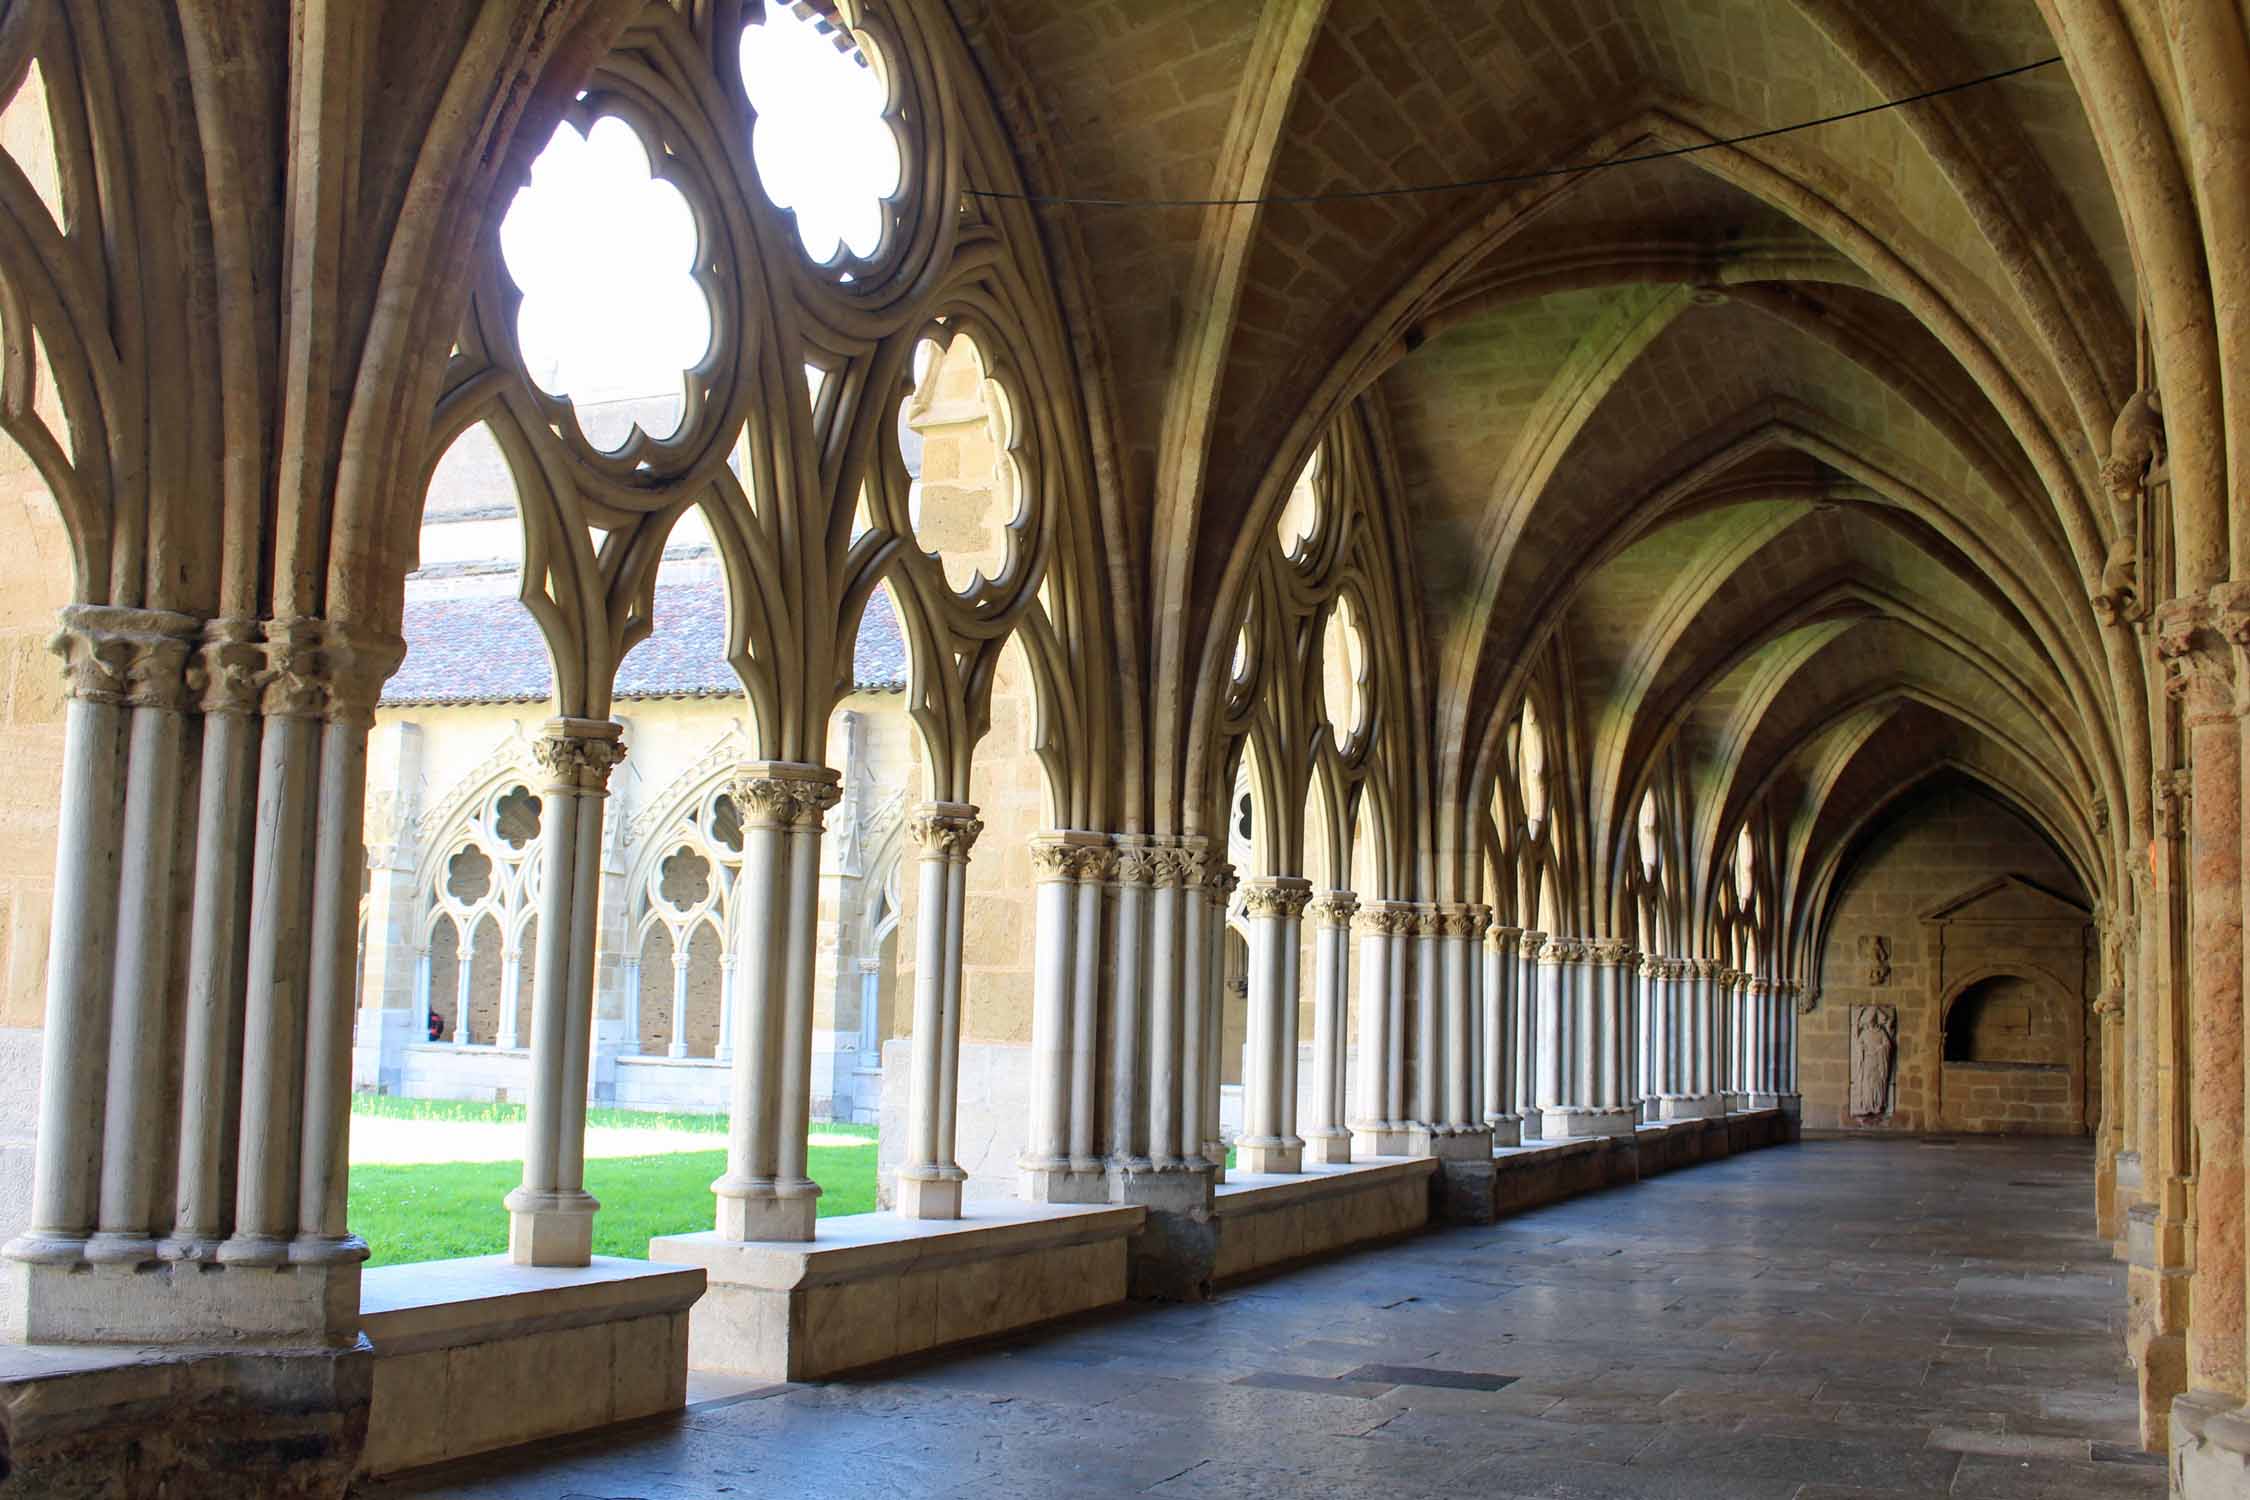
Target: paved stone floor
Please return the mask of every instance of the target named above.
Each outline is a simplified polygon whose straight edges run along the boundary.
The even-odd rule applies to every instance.
[[[2079,1141],[1819,1141],[1735,1158],[1480,1227],[1448,1230],[1238,1288],[1203,1306],[1136,1306],[871,1380],[768,1389],[695,1404],[684,1417],[422,1474],[370,1493],[484,1500],[673,1500],[677,1497],[1175,1496],[1614,1500],[1910,1500],[1941,1495],[2047,1500],[2164,1493],[2164,1468],[2134,1448],[2129,1373],[2121,1362],[2122,1270],[2092,1233],[2089,1150]]]

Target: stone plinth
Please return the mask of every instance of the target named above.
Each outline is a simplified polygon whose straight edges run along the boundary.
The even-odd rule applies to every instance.
[[[495,1256],[388,1267],[368,1272],[364,1280],[362,1325],[376,1357],[363,1474],[376,1475],[679,1409],[685,1402],[689,1309],[705,1289],[701,1270],[604,1257],[584,1267],[530,1267]]]
[[[2250,1500],[2250,1415],[2233,1400],[2190,1391],[2173,1401],[2169,1417],[2170,1462],[2175,1500]]]
[[[1541,1109],[1541,1138],[1550,1141],[1609,1136],[1630,1136],[1639,1126],[1637,1107],[1566,1107]]]
[[[1110,1305],[1128,1294],[1128,1242],[1143,1226],[1146,1210],[1136,1206],[1069,1206],[1003,1202],[969,1202],[959,1220],[909,1220],[884,1212],[820,1220],[816,1241],[737,1243],[707,1232],[652,1239],[650,1258],[660,1264],[702,1267],[710,1286],[690,1320],[690,1358],[695,1367],[774,1380],[816,1379]]]
[[[1658,1095],[1651,1102],[1655,1105],[1655,1122],[1708,1119],[1724,1116],[1725,1110],[1723,1097],[1715,1093],[1693,1095]]]
[[[8,1293],[18,1299],[8,1318],[26,1342],[64,1341],[129,1345],[220,1346],[254,1342],[350,1344],[356,1335],[361,1293],[361,1266],[357,1259],[298,1264],[217,1266],[207,1261],[171,1260],[110,1265],[27,1264],[8,1282]]]
[[[1346,1165],[1308,1166],[1298,1173],[1265,1175],[1239,1170],[1214,1191],[1212,1212],[1219,1236],[1212,1278],[1218,1282],[1237,1280],[1301,1260],[1405,1235],[1425,1227],[1431,1218],[1431,1179],[1439,1167],[1434,1158],[1390,1158],[1363,1159]]]
[[[7,1494],[31,1496],[255,1496],[262,1500],[342,1500],[351,1481],[365,1436],[374,1361],[365,1349],[225,1351],[0,1344],[0,1440],[4,1440]]]

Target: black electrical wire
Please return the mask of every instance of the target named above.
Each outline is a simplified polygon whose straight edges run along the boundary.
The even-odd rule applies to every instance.
[[[964,190],[971,197],[1045,205],[1108,208],[1188,208],[1302,205],[1435,194],[1518,184],[1682,157],[1705,151],[1730,147],[1860,118],[1995,83],[2056,64],[2062,60],[2058,54],[1978,77],[1834,114],[1721,139],[1633,155],[1441,183],[1319,193],[1229,198],[1125,198],[1015,192],[971,187]]]

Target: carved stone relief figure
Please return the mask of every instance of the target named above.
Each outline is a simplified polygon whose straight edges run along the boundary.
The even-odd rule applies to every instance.
[[[1891,972],[1891,946],[1887,936],[1870,934],[1861,936],[1857,943],[1858,955],[1864,966],[1864,983],[1871,987],[1886,984]]]
[[[1891,1114],[1892,1087],[1895,1070],[1897,1039],[1897,1008],[1889,1005],[1853,1006],[1849,1116],[1866,1122]]]
[[[2152,473],[2165,461],[2166,445],[2160,396],[2154,389],[2137,390],[2121,410],[2112,428],[2110,455],[2100,471],[2110,495],[2116,533],[2104,563],[2101,591],[2092,601],[2105,621],[2112,624],[2133,622],[2148,614],[2148,602],[2139,576],[2142,551],[2142,504]]]

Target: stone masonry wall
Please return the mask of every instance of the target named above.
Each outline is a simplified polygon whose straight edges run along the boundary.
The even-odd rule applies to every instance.
[[[2046,899],[2011,887],[1964,908],[1934,930],[1921,918],[1951,900],[2006,875],[2082,905],[2086,898],[2070,868],[2029,822],[1971,783],[1949,779],[1901,802],[1855,855],[1819,965],[1820,1005],[1801,1020],[1800,1077],[1806,1126],[1920,1131],[1937,1130],[2077,1129],[2079,1120],[2098,1116],[2098,1103],[2080,1098],[2084,1061],[2053,1052],[2060,1074],[1943,1063],[1944,1002],[1973,989],[1986,972],[2016,976],[2077,1010],[2068,1045],[2082,1052],[2085,1023],[2080,928],[2060,901],[2049,910],[2024,909]],[[1899,1010],[1894,1106],[1887,1116],[1864,1122],[1849,1118],[1852,1009],[1860,1005],[1893,1005]],[[1876,983],[1866,942],[1879,936],[1889,940],[1888,972]]]

